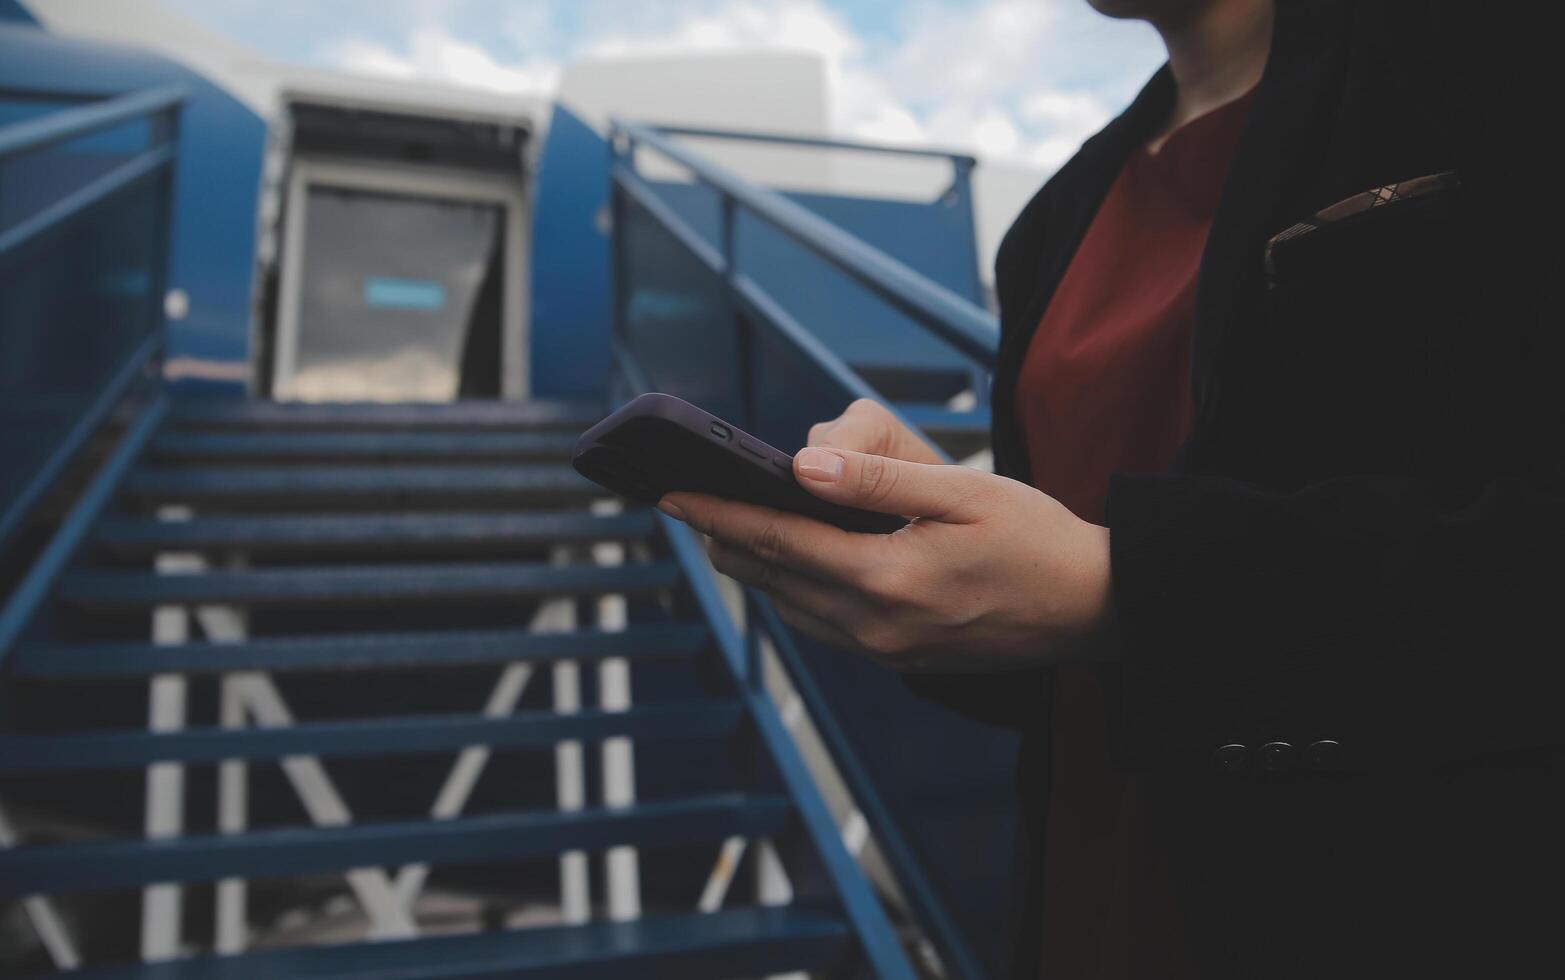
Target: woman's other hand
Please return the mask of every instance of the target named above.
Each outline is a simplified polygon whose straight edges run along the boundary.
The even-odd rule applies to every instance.
[[[963,467],[817,445],[801,450],[795,459],[795,477],[810,493],[840,504],[913,518],[907,527],[887,535],[851,533],[802,516],[699,494],[675,493],[665,496],[659,508],[710,537],[713,563],[721,571],[768,594],[790,626],[822,641],[862,652],[895,669],[913,671],[989,671],[1095,656],[1108,615],[1110,596],[1108,529],[1080,520],[1052,498],[1021,483]],[[833,429],[812,431],[811,440],[882,439],[887,450],[937,458],[927,445],[901,426],[878,430],[869,410],[859,409],[865,428],[843,431],[853,409]]]

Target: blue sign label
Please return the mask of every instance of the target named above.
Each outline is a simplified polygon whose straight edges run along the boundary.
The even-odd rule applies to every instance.
[[[446,291],[444,285],[432,281],[385,277],[367,277],[364,282],[363,292],[364,302],[370,307],[425,311],[435,311],[444,307],[446,300]]]

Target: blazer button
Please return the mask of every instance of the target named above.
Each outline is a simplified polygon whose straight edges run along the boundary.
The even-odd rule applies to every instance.
[[[1239,773],[1248,767],[1250,760],[1250,753],[1247,746],[1235,743],[1222,746],[1215,751],[1212,758],[1214,766],[1218,771],[1229,774]]]
[[[1261,747],[1259,754],[1262,768],[1268,771],[1279,772],[1292,768],[1295,762],[1296,753],[1294,746],[1289,743],[1275,741],[1267,743]]]
[[[1334,768],[1340,760],[1340,744],[1333,740],[1319,740],[1310,744],[1304,749],[1303,756],[1306,763],[1312,767],[1326,769]]]

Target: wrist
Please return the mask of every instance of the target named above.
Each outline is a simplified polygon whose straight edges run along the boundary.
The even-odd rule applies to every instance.
[[[1113,597],[1110,540],[1110,528],[1082,521],[1083,543],[1079,552],[1081,562],[1078,615],[1072,631],[1073,641],[1068,644],[1070,659],[1101,661],[1114,659],[1116,645],[1112,642],[1113,610]]]

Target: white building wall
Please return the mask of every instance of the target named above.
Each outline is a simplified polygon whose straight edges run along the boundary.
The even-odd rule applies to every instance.
[[[815,54],[766,52],[751,54],[702,54],[596,59],[580,62],[566,70],[557,96],[560,102],[600,132],[606,132],[610,118],[705,128],[755,130],[811,137],[829,135],[829,108],[825,61]],[[749,144],[701,140],[698,150],[709,159],[763,184],[803,189],[822,189],[829,184],[830,166],[818,153]],[[673,172],[649,166],[648,174],[674,176]]]

